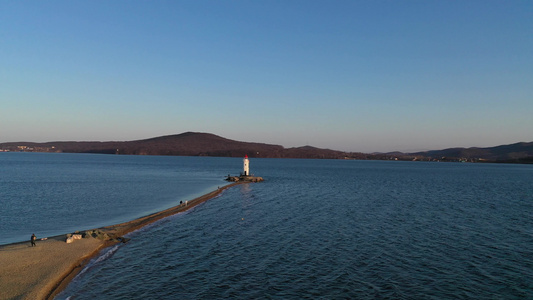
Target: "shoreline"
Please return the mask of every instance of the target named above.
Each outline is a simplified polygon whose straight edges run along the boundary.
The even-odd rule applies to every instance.
[[[61,292],[92,258],[97,257],[101,250],[110,246],[127,241],[122,236],[169,216],[186,211],[200,204],[217,196],[226,189],[245,182],[236,182],[220,187],[216,190],[168,209],[126,222],[114,225],[93,229],[87,231],[97,231],[105,236],[91,237],[86,237],[71,243],[66,243],[67,234],[50,237],[46,240],[36,240],[37,247],[31,247],[29,241],[0,245],[0,284],[3,290],[0,299],[51,299]]]

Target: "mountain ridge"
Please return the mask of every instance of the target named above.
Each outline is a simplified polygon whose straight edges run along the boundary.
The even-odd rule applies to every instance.
[[[197,156],[240,157],[246,155],[253,157],[276,158],[303,158],[336,159],[392,160],[462,161],[479,162],[533,163],[533,142],[520,142],[512,144],[483,148],[477,147],[463,148],[459,147],[410,153],[394,152],[369,154],[357,152],[348,152],[319,148],[308,145],[298,147],[286,148],[280,145],[252,142],[246,142],[229,139],[211,133],[195,132],[185,132],[180,134],[167,135],[138,140],[126,141],[62,141],[38,143],[32,142],[18,142],[0,143],[0,151],[53,152],[80,153],[122,154],[133,155],[154,155]]]

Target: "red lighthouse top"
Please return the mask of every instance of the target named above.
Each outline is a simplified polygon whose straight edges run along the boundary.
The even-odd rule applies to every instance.
[[[246,160],[248,157],[246,154],[245,156]]]

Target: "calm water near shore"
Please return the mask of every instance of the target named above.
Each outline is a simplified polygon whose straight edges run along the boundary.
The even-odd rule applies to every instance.
[[[251,159],[251,172],[265,178],[266,182],[236,186],[219,196],[189,211],[168,218],[130,234],[131,242],[107,249],[84,270],[57,299],[162,299],[265,298],[288,299],[314,298],[335,299],[357,298],[388,299],[521,299],[533,296],[533,166],[514,165],[403,162],[270,159]],[[41,199],[32,203],[61,200],[66,207],[83,205],[83,209],[92,219],[87,224],[115,223],[117,219],[130,219],[197,196],[224,184],[221,178],[229,173],[238,174],[243,160],[231,158],[156,157],[44,154],[14,154],[8,159],[0,153],[0,163],[27,174],[36,169],[45,168],[41,175],[59,173],[66,164],[73,174],[52,180],[37,176],[29,183],[21,176],[9,181],[12,176],[1,175],[2,208],[9,207],[11,214],[2,213],[2,239],[5,227],[12,238],[16,235],[11,227],[22,226],[28,214],[24,205],[14,199],[16,193],[24,192],[20,199]],[[64,233],[79,224],[82,213],[76,219],[60,221],[63,225],[47,231]],[[3,218],[19,211],[24,211],[22,218],[6,222]],[[72,193],[78,189],[87,190],[71,199],[56,193]],[[41,227],[59,220],[40,217]],[[5,187],[5,183],[26,186],[15,191]],[[57,205],[50,204],[40,210],[58,210]],[[105,209],[96,207],[104,202]],[[27,163],[12,162],[21,159]]]
[[[240,159],[229,159],[222,161],[214,158],[184,157],[125,156],[80,154],[35,153],[0,153],[0,244],[5,244],[29,240],[29,236],[34,233],[40,238],[115,224],[127,221],[177,205],[181,201],[189,200],[214,190],[225,183],[222,178],[230,171],[239,172]]]

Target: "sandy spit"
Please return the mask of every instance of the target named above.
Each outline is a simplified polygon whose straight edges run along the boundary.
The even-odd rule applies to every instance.
[[[124,223],[96,229],[107,234],[110,238],[106,240],[91,237],[76,240],[72,243],[65,243],[66,235],[55,236],[41,242],[39,236],[35,247],[31,247],[30,241],[24,242],[0,246],[0,299],[51,299],[61,291],[75,275],[79,273],[92,257],[96,256],[102,248],[107,247],[120,242],[122,236],[156,221],[169,216],[189,209],[218,195],[224,190],[243,182],[237,182],[222,187],[214,191],[178,206]]]

